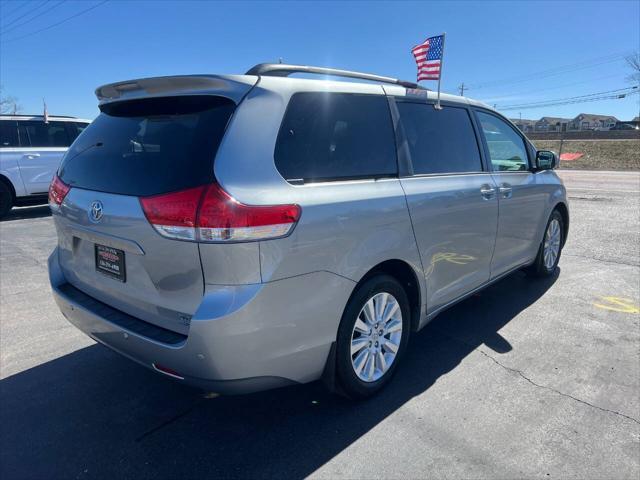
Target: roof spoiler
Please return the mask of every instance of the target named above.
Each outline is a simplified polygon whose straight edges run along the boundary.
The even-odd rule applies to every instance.
[[[223,96],[229,98],[237,103],[257,82],[255,78],[233,75],[186,75],[182,76],[174,76],[146,78],[120,82],[104,85],[96,89],[95,94],[101,104],[124,100],[149,97],[177,95],[212,94]]]
[[[282,64],[268,63],[261,63],[253,67],[246,72],[246,75],[269,76],[274,76],[285,77],[295,73],[301,73],[336,76],[366,80],[383,83],[399,85],[406,88],[428,90],[423,87],[415,83],[394,78],[371,74],[345,70],[331,68],[312,66]]]

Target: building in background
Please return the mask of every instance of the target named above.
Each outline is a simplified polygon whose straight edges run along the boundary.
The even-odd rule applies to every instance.
[[[632,120],[626,121],[618,121],[612,129],[613,130],[640,130],[640,117],[636,116]]]
[[[521,119],[509,119],[523,132],[532,132],[534,131],[536,120]]]
[[[618,121],[617,117],[604,115],[581,113],[570,121],[568,129],[573,131],[590,130],[609,130],[615,126]]]
[[[535,132],[557,132],[566,131],[569,123],[572,119],[568,119],[559,117],[543,117],[535,123]]]

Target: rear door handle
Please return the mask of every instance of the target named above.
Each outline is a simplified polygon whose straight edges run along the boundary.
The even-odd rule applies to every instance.
[[[29,159],[32,159],[40,157],[40,154],[38,153],[25,153],[23,156]]]
[[[489,184],[485,184],[481,186],[480,191],[480,192],[482,196],[485,200],[488,200],[494,197],[495,193],[495,188],[491,187]]]
[[[511,198],[512,196],[512,187],[510,184],[506,183],[502,183],[499,187],[499,191],[502,198]]]

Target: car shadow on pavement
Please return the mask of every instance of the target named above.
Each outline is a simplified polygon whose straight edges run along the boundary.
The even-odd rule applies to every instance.
[[[518,272],[446,311],[413,337],[394,381],[374,398],[358,403],[327,393],[319,382],[249,395],[208,399],[199,392],[163,378],[97,345],[90,346],[0,381],[0,475],[3,479],[22,478],[182,478],[240,477],[245,478],[301,478],[310,474],[344,450],[412,398],[423,393],[441,377],[452,371],[471,352],[482,345],[499,353],[511,350],[511,345],[497,332],[546,292],[558,277],[532,281]]]
[[[48,204],[43,205],[33,206],[14,208],[4,217],[0,218],[0,222],[28,219],[32,219],[51,216],[51,212]]]

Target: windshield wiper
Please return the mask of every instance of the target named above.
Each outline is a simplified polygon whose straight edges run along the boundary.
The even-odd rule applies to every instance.
[[[66,160],[66,161],[70,161],[74,159],[78,156],[95,147],[99,147],[103,146],[103,142],[97,142],[97,143],[90,145],[82,150],[72,157]]]

